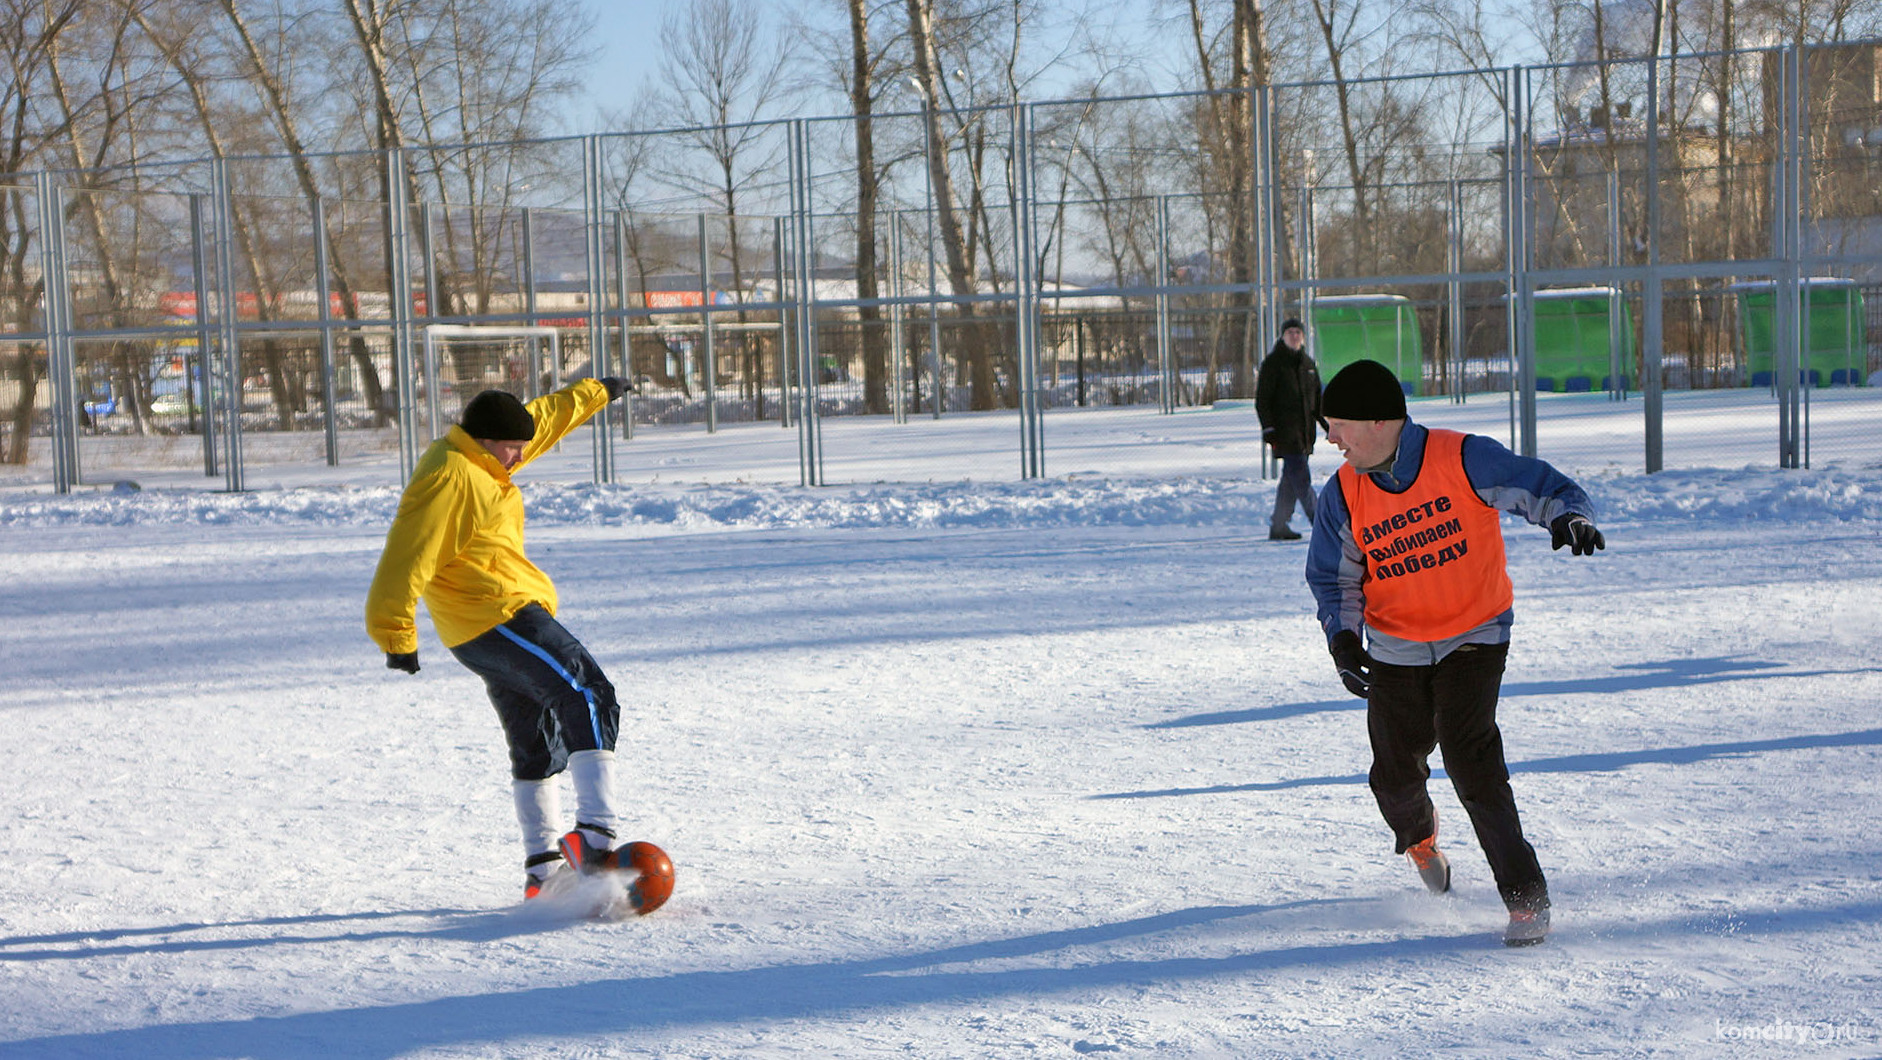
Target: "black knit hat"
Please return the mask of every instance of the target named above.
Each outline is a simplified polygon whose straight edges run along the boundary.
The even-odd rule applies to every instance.
[[[1289,318],[1283,322],[1281,329],[1284,332],[1290,329],[1298,329],[1305,330],[1301,321],[1297,318]]]
[[[498,390],[486,390],[472,399],[466,407],[460,422],[462,429],[473,438],[500,441],[529,441],[535,436],[535,424],[532,416],[519,399],[507,392]]]
[[[1407,417],[1407,407],[1401,383],[1386,366],[1374,360],[1360,360],[1340,369],[1324,387],[1322,399],[1322,415],[1328,418],[1361,421],[1402,419]]]

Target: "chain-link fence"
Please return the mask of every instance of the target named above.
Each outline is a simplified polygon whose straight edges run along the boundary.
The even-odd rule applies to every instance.
[[[1191,93],[944,108],[915,97],[905,111],[507,144],[422,145],[385,153],[226,159],[135,170],[20,175],[5,190],[0,318],[0,476],[62,488],[182,468],[206,485],[246,489],[246,471],[397,458],[404,472],[477,390],[501,386],[528,398],[585,374],[632,376],[639,391],[597,423],[592,476],[601,481],[662,473],[634,456],[637,440],[796,447],[795,464],[765,474],[806,484],[826,483],[824,420],[856,422],[830,438],[845,477],[898,478],[890,459],[855,459],[876,432],[965,415],[1009,424],[968,461],[972,474],[1001,479],[1048,474],[1052,419],[1082,409],[1079,433],[1104,432],[1102,410],[1240,409],[1241,469],[1262,465],[1248,406],[1258,365],[1286,316],[1303,319],[1324,376],[1363,356],[1391,365],[1415,406],[1504,402],[1510,445],[1545,457],[1573,439],[1589,411],[1637,410],[1623,465],[1652,470],[1704,456],[1687,439],[1714,435],[1720,404],[1685,397],[1732,390],[1742,430],[1780,467],[1810,461],[1811,401],[1866,402],[1882,348],[1882,44],[1860,43]],[[1167,472],[1194,471],[1172,448]]]

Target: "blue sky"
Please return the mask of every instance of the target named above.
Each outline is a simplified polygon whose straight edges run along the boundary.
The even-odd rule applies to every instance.
[[[596,111],[603,106],[624,107],[640,83],[657,69],[659,53],[658,38],[660,23],[667,9],[685,0],[592,0],[586,5],[595,17],[595,42],[600,52],[588,70],[588,96],[577,104],[570,116],[577,132],[592,131]]]

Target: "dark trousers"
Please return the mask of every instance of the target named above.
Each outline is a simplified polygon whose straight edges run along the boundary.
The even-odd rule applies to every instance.
[[[1375,663],[1368,708],[1368,728],[1374,760],[1368,778],[1383,817],[1394,831],[1398,853],[1434,834],[1434,811],[1426,786],[1430,774],[1426,759],[1434,748],[1441,750],[1443,763],[1490,865],[1500,894],[1510,904],[1533,902],[1546,895],[1546,883],[1535,854],[1523,834],[1511,787],[1495,713],[1509,645],[1463,645],[1434,665],[1404,666]]]
[[[1315,517],[1315,503],[1308,456],[1304,454],[1276,454],[1281,463],[1281,470],[1270,528],[1279,529],[1288,527],[1297,503],[1310,524]]]
[[[619,715],[614,689],[586,649],[540,605],[531,604],[519,611],[510,621],[450,650],[461,663],[482,678],[505,731],[514,779],[539,780],[562,772],[572,751],[615,749]]]

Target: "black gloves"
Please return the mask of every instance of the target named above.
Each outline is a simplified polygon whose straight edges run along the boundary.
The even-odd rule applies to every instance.
[[[1261,433],[1263,442],[1271,444],[1276,432],[1276,428],[1263,428]]]
[[[1565,545],[1571,546],[1571,555],[1592,555],[1594,551],[1606,548],[1604,536],[1586,517],[1571,512],[1558,517],[1550,525],[1552,549],[1558,550]]]
[[[1370,674],[1374,661],[1364,649],[1357,633],[1349,630],[1343,630],[1334,635],[1329,644],[1329,650],[1334,660],[1341,680],[1350,693],[1359,698],[1368,698],[1370,689]]]
[[[411,674],[416,674],[420,671],[420,667],[416,651],[408,653],[386,653],[386,665],[388,669],[398,670]]]
[[[635,389],[633,385],[629,380],[619,377],[603,377],[598,380],[607,388],[610,401],[617,399],[624,393],[631,392]]]

